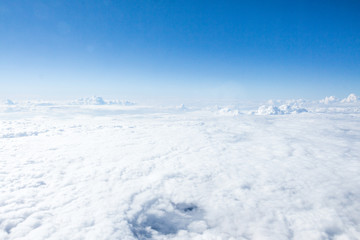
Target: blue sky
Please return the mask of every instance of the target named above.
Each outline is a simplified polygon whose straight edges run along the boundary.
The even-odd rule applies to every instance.
[[[327,95],[342,97],[351,92],[360,94],[360,1],[355,1],[257,1],[119,1],[75,1],[1,0],[0,5],[0,95],[4,98],[69,98],[95,95],[117,98],[139,98],[174,97],[195,99],[208,98],[266,99],[271,98],[321,98]]]

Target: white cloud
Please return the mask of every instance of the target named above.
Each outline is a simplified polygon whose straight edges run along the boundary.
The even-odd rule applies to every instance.
[[[107,106],[99,105],[95,107],[54,103],[50,105],[40,105],[36,102],[17,102],[13,105],[0,105],[0,238],[5,240],[20,239],[87,239],[360,239],[360,233],[360,176],[359,147],[360,132],[358,104],[337,103],[336,107],[301,101],[286,101],[273,105],[260,107],[257,113],[281,115],[274,117],[247,114],[240,106],[209,108],[194,108],[187,106],[192,111],[176,111],[172,108]],[[109,100],[96,97],[80,100],[80,104],[110,104]],[[306,114],[299,114],[305,107],[310,111]],[[325,110],[319,114],[315,111],[320,106]],[[220,113],[224,114],[238,117],[223,117]]]
[[[345,103],[349,103],[356,102],[358,101],[358,97],[354,94],[353,93],[351,94],[346,98],[344,98],[341,102]]]

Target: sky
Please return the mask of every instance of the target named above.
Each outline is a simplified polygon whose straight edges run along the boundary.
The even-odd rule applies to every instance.
[[[360,1],[350,1],[218,1],[182,0],[125,1],[119,0],[79,1],[1,0],[0,8],[0,98],[16,99],[21,98],[72,98],[97,95],[109,98],[129,99],[144,98],[226,99],[259,100],[263,99],[296,98],[316,99],[332,95],[343,97],[352,92],[360,95]]]

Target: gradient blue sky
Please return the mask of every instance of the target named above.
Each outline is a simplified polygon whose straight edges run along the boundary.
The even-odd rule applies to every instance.
[[[360,1],[350,1],[180,1],[176,0],[162,1],[124,1],[106,0],[100,1],[0,0],[0,95],[4,98],[70,98],[96,95],[112,98],[154,98],[158,97],[209,98],[265,99],[272,98],[321,98],[327,95],[342,97],[351,92],[360,94]]]

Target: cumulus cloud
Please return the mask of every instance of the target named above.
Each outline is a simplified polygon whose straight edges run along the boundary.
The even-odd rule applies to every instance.
[[[331,97],[325,97],[324,99],[320,100],[320,103],[329,104],[333,102],[335,102],[338,100],[333,96],[329,96]]]
[[[238,116],[239,114],[239,110],[230,108],[231,107],[222,107],[224,108],[220,108],[218,112],[220,114],[218,115],[227,116]]]
[[[265,106],[267,105],[263,105],[259,107],[255,114],[262,115],[278,115],[291,114],[302,113],[307,112],[307,109],[303,108],[300,107],[295,104],[292,105],[284,104],[280,106],[279,107],[271,105]]]
[[[340,101],[343,103],[350,103],[357,102],[359,98],[354,94],[352,93],[353,94],[349,94],[348,97],[347,97]]]
[[[134,103],[129,101],[117,100],[106,100],[101,97],[95,96],[91,96],[93,97],[84,98],[80,98],[72,102],[71,103],[71,104],[80,105],[124,105],[128,106],[136,104]]]

